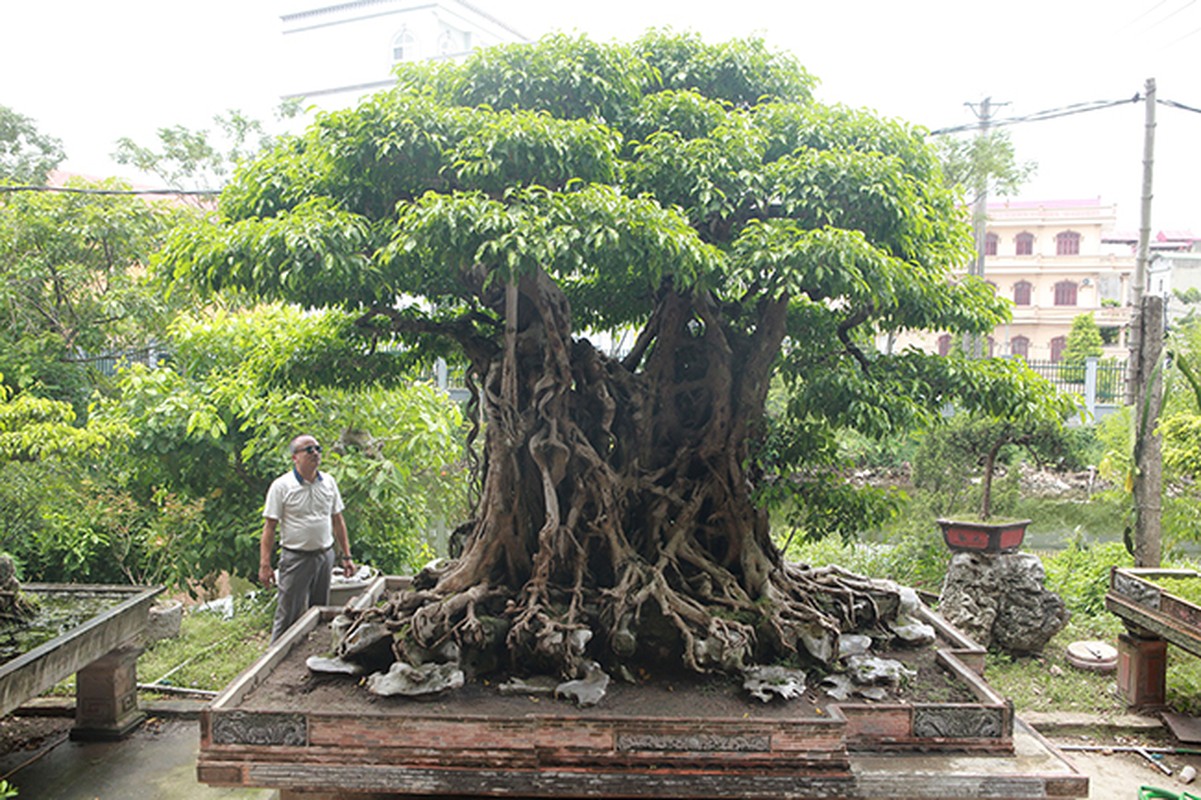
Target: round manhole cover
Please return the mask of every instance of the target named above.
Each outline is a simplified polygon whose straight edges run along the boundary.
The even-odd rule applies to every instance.
[[[1109,672],[1116,668],[1118,654],[1116,649],[1108,643],[1099,641],[1078,641],[1070,644],[1067,649],[1067,659],[1069,663],[1078,668],[1101,672]]]

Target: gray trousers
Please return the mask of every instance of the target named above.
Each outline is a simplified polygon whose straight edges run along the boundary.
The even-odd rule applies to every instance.
[[[334,549],[330,547],[324,550],[304,551],[281,549],[278,567],[278,602],[273,624],[271,642],[275,641],[313,605],[328,605],[329,600],[332,570],[334,563]]]

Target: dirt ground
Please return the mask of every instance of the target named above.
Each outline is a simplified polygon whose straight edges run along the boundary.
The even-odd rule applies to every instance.
[[[65,741],[74,722],[73,716],[25,716],[9,715],[0,718],[0,778],[12,773],[38,757],[49,748]]]
[[[309,656],[329,656],[330,634],[321,624],[273,670],[271,679],[255,687],[237,706],[246,710],[301,711],[325,708],[354,708],[366,714],[390,713],[399,707],[439,714],[470,713],[474,715],[526,715],[536,706],[537,714],[561,713],[568,715],[578,712],[573,704],[548,697],[525,695],[502,695],[497,688],[498,679],[468,682],[463,688],[428,699],[373,696],[357,679],[349,676],[314,676],[304,664]],[[743,691],[738,680],[725,676],[700,676],[691,673],[651,674],[644,667],[638,671],[638,686],[612,680],[602,702],[587,713],[597,716],[623,716],[635,711],[640,716],[667,717],[722,717],[771,719],[823,716],[834,701],[819,686],[811,685],[803,697],[787,702],[762,702]],[[929,648],[900,649],[879,655],[900,661],[918,676],[901,687],[890,690],[880,703],[975,702],[970,690],[937,664],[937,649]],[[871,704],[869,700],[856,698],[849,702]]]
[[[1187,784],[1179,779],[1180,771],[1188,765],[1201,772],[1201,756],[1166,754],[1156,761],[1168,768],[1173,774],[1167,775],[1142,756],[1128,752],[1105,751],[1091,752],[1067,751],[1063,754],[1080,772],[1088,776],[1090,787],[1089,800],[1138,800],[1140,787],[1149,786],[1179,794],[1187,790],[1201,797],[1201,786],[1197,780]],[[1056,746],[1084,744],[1079,738],[1052,738]],[[1144,743],[1151,748],[1173,745],[1157,740],[1149,740]]]

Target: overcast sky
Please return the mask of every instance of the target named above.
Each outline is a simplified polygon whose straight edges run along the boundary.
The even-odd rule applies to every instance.
[[[1188,0],[1008,0],[991,4],[970,0],[848,0],[705,3],[681,0],[553,0],[470,0],[475,5],[532,38],[553,30],[584,32],[602,40],[629,40],[651,26],[697,31],[710,41],[751,34],[762,35],[775,48],[790,50],[820,81],[818,100],[877,110],[934,129],[968,123],[976,119],[967,105],[991,96],[997,118],[1018,117],[1093,101],[1134,98],[1149,77],[1157,79],[1159,98],[1201,110],[1201,1]],[[207,0],[201,4],[155,0],[69,0],[54,3],[7,0],[0,4],[0,103],[37,120],[41,130],[64,140],[70,170],[91,175],[125,174],[107,157],[121,135],[149,144],[157,127],[180,123],[203,128],[214,115],[232,107],[268,119],[281,91],[281,13],[315,5],[293,0]],[[1011,127],[1020,158],[1038,162],[1038,171],[1020,197],[1029,200],[1098,198],[1118,206],[1120,228],[1137,228],[1143,157],[1144,104],[1130,103],[1106,110]],[[1196,147],[1201,141],[1201,113],[1159,105],[1157,115],[1153,229],[1201,229],[1201,177]]]

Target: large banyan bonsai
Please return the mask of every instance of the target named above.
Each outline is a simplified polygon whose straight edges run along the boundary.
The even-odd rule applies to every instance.
[[[964,393],[983,399],[1024,390],[1014,363],[958,364],[912,351],[885,354],[874,340],[909,328],[985,333],[1005,318],[1005,308],[985,283],[953,276],[970,257],[970,232],[920,129],[812,100],[813,79],[787,54],[772,52],[756,39],[709,46],[693,36],[653,31],[628,47],[563,36],[479,51],[461,64],[405,66],[395,87],[350,109],[321,114],[306,133],[243,168],[221,196],[218,222],[178,233],[165,256],[175,275],[218,289],[234,287],[311,306],[342,306],[359,347],[352,364],[323,364],[332,373],[362,375],[384,345],[418,358],[457,352],[483,423],[478,499],[456,559],[427,570],[383,611],[400,655],[450,642],[501,667],[578,674],[582,663],[674,663],[695,671],[737,671],[752,663],[828,661],[840,631],[880,624],[897,609],[895,594],[879,583],[786,562],[771,536],[766,501],[790,503],[814,533],[861,524],[884,504],[857,500],[840,479],[832,433],[845,426],[876,436],[906,427]],[[590,331],[627,336],[616,356]],[[764,408],[773,384],[787,399],[770,418]]]

